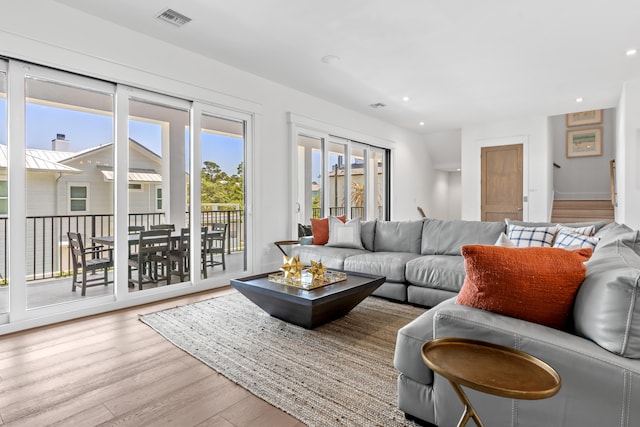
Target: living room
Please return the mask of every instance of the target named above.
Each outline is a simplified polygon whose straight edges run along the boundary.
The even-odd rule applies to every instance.
[[[613,136],[602,139],[606,149],[616,161],[616,221],[640,229],[640,189],[638,172],[640,115],[640,59],[624,54],[638,43],[635,24],[630,17],[635,7],[631,2],[616,2],[604,10],[572,0],[565,8],[589,9],[583,12],[557,11],[558,16],[570,17],[573,12],[592,25],[587,31],[595,53],[589,53],[590,44],[578,48],[570,44],[580,37],[551,40],[552,35],[528,38],[520,53],[480,45],[488,40],[498,41],[511,31],[536,32],[550,10],[558,10],[557,4],[531,5],[522,12],[502,1],[490,6],[504,10],[505,32],[490,31],[490,37],[474,39],[473,31],[461,38],[469,40],[468,49],[486,54],[485,62],[458,61],[455,67],[432,67],[438,72],[421,71],[430,81],[475,73],[480,81],[476,86],[442,86],[456,96],[455,106],[428,103],[429,94],[416,94],[406,85],[378,89],[377,78],[353,77],[349,75],[354,60],[337,51],[341,45],[313,46],[313,64],[330,80],[341,80],[343,86],[332,86],[325,96],[299,89],[305,82],[293,82],[290,86],[250,70],[227,64],[232,60],[205,56],[206,45],[225,44],[224,37],[200,41],[192,50],[165,41],[194,25],[215,26],[228,14],[218,5],[203,24],[188,6],[175,5],[175,9],[195,19],[180,29],[158,22],[153,29],[165,33],[157,38],[100,16],[100,2],[92,2],[93,12],[83,11],[82,1],[26,0],[5,6],[5,18],[0,27],[0,54],[7,58],[186,99],[251,116],[254,126],[247,144],[247,194],[251,211],[247,218],[246,274],[272,270],[281,264],[281,256],[272,242],[296,237],[296,220],[291,183],[296,179],[292,167],[291,119],[357,140],[368,139],[391,151],[389,219],[398,220],[419,219],[416,207],[424,207],[429,217],[444,219],[480,220],[480,149],[486,145],[525,144],[525,172],[523,218],[529,221],[548,221],[554,196],[554,119],[567,113],[602,109],[614,113]],[[134,298],[58,312],[50,311],[36,315],[19,308],[0,325],[1,334],[227,286],[231,277],[223,274],[191,288],[177,287],[164,294],[147,294]],[[545,50],[558,52],[552,59],[564,73],[553,86],[540,87],[536,82],[546,76],[518,65],[524,57],[535,57]],[[345,6],[337,2],[331,5],[354,19],[361,14],[375,24],[385,23],[382,3]],[[375,46],[386,33],[377,26],[358,39],[377,67],[384,69],[388,60]],[[284,3],[268,6],[244,2],[238,8],[256,8],[250,19],[260,22],[272,8],[291,8],[290,14],[303,7]],[[480,11],[468,5],[459,5],[461,18],[442,38],[471,25]],[[455,16],[448,7],[432,5],[433,9],[421,5],[429,20],[450,22]],[[574,55],[595,65],[582,76],[573,67],[564,67],[562,57],[569,62]],[[556,96],[546,106],[532,105],[535,92],[554,92]],[[359,88],[362,92],[358,98],[339,102],[346,85]],[[508,75],[520,73],[523,86],[511,87],[501,84]],[[450,121],[451,116],[440,118],[439,109],[457,111],[461,121]],[[157,13],[165,4],[126,5],[122,8],[151,8]],[[299,58],[292,57],[280,62],[295,71]],[[338,62],[323,63],[322,56],[338,52]],[[259,26],[241,29],[259,40]],[[569,27],[570,20],[554,19],[554,36],[563,22]],[[405,70],[415,66],[413,62],[392,78],[402,82]],[[368,107],[378,101],[389,105],[379,109]],[[278,74],[278,70],[267,69],[267,57],[263,74]],[[24,252],[24,246],[11,247],[8,252]],[[322,31],[329,33],[335,28],[325,22]],[[301,29],[293,26],[289,30],[291,39]],[[397,22],[392,22],[398,37],[403,37]],[[613,74],[600,74],[600,68],[614,69]],[[500,115],[493,112],[493,103],[502,107]],[[553,67],[548,66],[546,74],[554,74]],[[530,20],[520,14],[533,13]],[[421,47],[416,42],[408,50]]]

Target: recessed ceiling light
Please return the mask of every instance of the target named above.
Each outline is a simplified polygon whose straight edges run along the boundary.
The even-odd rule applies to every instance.
[[[637,51],[636,49],[630,49],[626,51],[626,55],[628,56],[632,56],[636,55]]]
[[[321,61],[326,64],[333,64],[337,63],[340,59],[338,56],[334,55],[326,55],[321,58]]]
[[[426,123],[422,121],[418,124],[421,126],[424,126],[425,124]]]
[[[405,101],[405,102],[410,100],[411,99],[407,96],[405,96],[401,99],[404,101]]]
[[[577,103],[581,103],[583,102],[583,98],[579,97],[577,99],[576,97],[576,101]]]
[[[457,168],[456,171],[460,172],[461,170],[461,168]]]

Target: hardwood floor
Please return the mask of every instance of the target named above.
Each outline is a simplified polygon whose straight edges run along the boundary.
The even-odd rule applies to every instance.
[[[4,426],[181,426],[262,426],[301,427],[302,423],[253,395],[171,344],[150,328],[138,320],[138,315],[235,292],[230,288],[215,290],[26,331],[0,337],[0,424]]]

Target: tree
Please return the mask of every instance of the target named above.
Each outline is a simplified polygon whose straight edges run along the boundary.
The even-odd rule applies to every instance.
[[[202,203],[232,203],[239,204],[242,210],[244,200],[243,165],[242,161],[237,168],[237,174],[229,175],[221,169],[217,163],[209,161],[204,161],[201,173],[201,197]]]

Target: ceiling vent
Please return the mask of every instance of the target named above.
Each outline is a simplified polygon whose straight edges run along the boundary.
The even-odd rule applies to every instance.
[[[168,8],[157,15],[156,18],[174,25],[180,27],[187,23],[191,21],[192,19],[173,10]]]
[[[381,108],[386,107],[386,104],[385,104],[381,102],[377,102],[379,103],[370,104],[370,107],[377,109]]]

